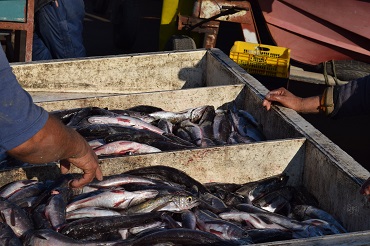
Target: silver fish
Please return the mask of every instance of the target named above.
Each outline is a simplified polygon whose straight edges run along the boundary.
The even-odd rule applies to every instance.
[[[180,212],[185,210],[190,209],[198,205],[199,205],[199,200],[195,197],[186,193],[184,194],[178,194],[174,193],[176,194],[171,194],[159,196],[155,199],[151,199],[135,206],[131,207],[125,212],[129,214],[142,213],[147,213],[153,211],[165,211]]]
[[[7,199],[12,202],[16,203],[21,200],[34,196],[37,196],[43,192],[46,188],[46,186],[44,182],[37,182],[22,187],[8,197]]]
[[[3,198],[0,198],[0,212],[2,220],[11,227],[14,232],[18,237],[22,237],[26,233],[34,228],[33,222],[29,219],[28,214],[23,209],[12,203]]]
[[[88,141],[88,143],[90,146],[90,147],[94,149],[103,145],[106,144],[103,139],[96,139]]]
[[[299,218],[303,219],[307,217],[314,219],[320,219],[325,221],[331,224],[337,228],[340,232],[344,233],[348,232],[332,215],[321,209],[308,205],[295,205],[293,211],[294,214],[299,216]]]
[[[80,208],[92,206],[108,208],[117,209],[124,209],[130,206],[133,206],[142,202],[148,199],[155,198],[158,194],[158,190],[145,190],[129,192],[122,189],[116,189],[112,190],[105,191],[94,196],[85,198],[69,203],[66,208],[66,212],[68,212]]]
[[[190,210],[184,210],[181,215],[182,220],[182,224],[183,228],[186,228],[195,230],[196,228],[196,217],[194,213]]]
[[[103,181],[93,182],[89,184],[94,187],[103,188],[119,186],[127,184],[131,184],[136,183],[140,184],[153,185],[157,184],[157,182],[153,180],[146,178],[138,176],[126,174],[122,173],[124,174],[113,175],[106,177],[105,177]]]
[[[199,120],[202,116],[207,107],[208,106],[199,106],[201,107],[197,107],[184,110],[179,112],[161,111],[154,112],[150,114],[149,115],[157,119],[165,119],[169,121],[174,124],[179,123],[184,120],[190,120],[191,122],[195,122]]]
[[[265,228],[272,229],[278,229],[285,230],[286,228],[278,224],[274,223],[261,219],[258,215],[251,213],[239,211],[232,211],[228,212],[223,212],[219,214],[220,218],[225,219],[223,220],[242,222],[252,226],[252,228],[263,229],[267,229]]]
[[[122,116],[111,117],[113,116],[93,116],[88,118],[88,122],[94,124],[116,124],[126,126],[130,126],[139,129],[146,129],[155,132],[159,134],[163,134],[165,132],[164,131],[157,127],[139,119],[133,117],[120,115]]]
[[[109,216],[120,215],[120,213],[116,211],[109,209],[98,207],[84,207],[86,208],[77,209],[70,211],[66,213],[66,218],[67,220],[84,218],[95,217],[100,217]]]
[[[0,222],[0,245],[9,246],[21,246],[23,245],[21,240],[17,237],[11,228],[11,227],[6,224],[7,223]]]
[[[249,200],[253,202],[253,200],[258,199],[268,193],[281,188],[281,187],[285,186],[289,178],[286,174],[282,174],[276,175],[262,179],[257,181],[251,182],[245,184],[240,188],[235,191],[235,193],[242,195],[249,198]]]
[[[35,231],[31,233],[26,237],[24,245],[35,246],[74,246],[82,245],[87,246],[110,245],[114,245],[115,242],[106,242],[105,244],[96,242],[92,242],[80,241],[76,240],[62,234],[50,229],[41,229]]]
[[[0,197],[7,198],[14,193],[18,191],[23,188],[36,183],[39,182],[36,180],[21,180],[17,181],[14,181],[2,187],[0,191]]]
[[[249,237],[247,231],[237,225],[232,223],[228,221],[223,220],[217,217],[211,216],[209,214],[202,210],[196,209],[194,213],[196,217],[197,224],[200,229],[214,234],[218,236],[223,239],[230,240],[237,240],[242,238],[245,239]],[[252,242],[251,239],[250,242]]]
[[[166,225],[167,224],[161,221],[152,221],[154,222],[147,223],[143,225],[140,226],[136,226],[129,229],[129,232],[134,235],[135,235],[146,230],[156,228],[165,228]]]
[[[95,153],[99,156],[108,155],[118,155],[131,154],[152,153],[161,152],[161,150],[157,148],[148,145],[130,141],[126,141],[120,140],[122,141],[117,141],[108,143],[94,149]]]
[[[213,130],[213,135],[215,140],[219,145],[223,145],[227,144],[227,142],[232,130],[231,123],[228,119],[226,115],[223,111],[219,113],[218,114],[216,110],[216,116],[215,114],[213,125],[212,124]]]
[[[59,188],[61,189],[56,189],[52,191],[52,194],[47,203],[45,207],[45,214],[46,218],[48,218],[54,230],[58,231],[62,225],[63,226],[66,222],[66,209],[67,203],[72,194],[72,193],[71,189],[67,188]]]

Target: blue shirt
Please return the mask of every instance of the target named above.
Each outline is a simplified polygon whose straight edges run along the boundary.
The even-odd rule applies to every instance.
[[[48,118],[48,112],[42,108],[34,104],[30,95],[21,87],[12,71],[12,70],[1,46],[0,47],[0,160],[5,158],[4,157],[5,152],[18,146],[28,140],[38,132],[45,124]]]
[[[370,115],[370,75],[366,76],[349,82],[349,83],[339,86],[335,86],[333,95],[334,103],[334,110],[330,116],[334,118],[341,118],[350,116],[361,115]]]

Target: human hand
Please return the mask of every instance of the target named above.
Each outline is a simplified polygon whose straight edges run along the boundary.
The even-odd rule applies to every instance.
[[[262,104],[268,110],[270,110],[272,102],[278,102],[280,103],[284,106],[290,108],[299,112],[302,107],[302,98],[296,96],[285,88],[281,87],[281,88],[273,90],[266,94],[265,98]]]
[[[311,97],[303,98],[296,96],[285,88],[281,87],[281,88],[271,91],[266,95],[264,100],[262,104],[267,110],[270,110],[272,102],[279,102],[284,106],[292,109],[300,113],[320,113],[320,96],[315,96]]]
[[[81,169],[84,173],[80,179],[76,179],[71,182],[70,185],[73,188],[78,188],[84,186],[89,183],[95,178],[99,180],[103,179],[102,171],[99,165],[98,158],[95,153],[90,146],[86,143],[85,149],[87,153],[80,157],[76,157],[65,159],[60,161],[60,165],[61,173],[64,174],[68,173],[70,169],[70,165],[72,164],[77,167]]]

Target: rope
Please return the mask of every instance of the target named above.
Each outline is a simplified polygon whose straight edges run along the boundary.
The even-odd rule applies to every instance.
[[[325,81],[325,84],[329,86],[330,86],[330,83],[328,78],[327,67],[328,62],[326,61],[324,62],[323,63],[323,71],[324,69],[323,73]],[[337,77],[335,66],[335,64],[334,60],[329,61],[331,62],[333,75],[332,76],[334,80],[335,84],[335,85],[339,85],[339,83]]]

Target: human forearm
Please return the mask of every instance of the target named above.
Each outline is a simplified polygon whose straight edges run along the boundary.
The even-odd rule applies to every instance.
[[[44,127],[36,134],[32,138],[8,152],[8,154],[22,161],[34,164],[39,164],[68,158],[73,156],[78,157],[77,155],[82,155],[87,153],[87,147],[81,136],[72,129],[66,127],[57,119],[49,114],[49,118]]]
[[[67,127],[54,117],[49,114],[49,118],[43,128],[30,139],[17,147],[9,151],[8,154],[18,159],[28,163],[37,164],[60,160],[61,170],[62,173],[68,173],[71,163],[84,171],[84,175],[80,179],[72,181],[71,186],[76,188],[85,185],[93,180],[95,176],[100,181],[103,177],[102,172],[99,166],[97,157],[92,149],[84,139],[82,136],[72,129]]]
[[[296,109],[297,112],[304,113],[319,113],[320,111],[320,96],[312,96],[314,97],[301,98],[301,102],[300,106]]]
[[[316,113],[320,112],[320,102],[321,96],[317,96],[305,98],[298,97],[293,94],[285,88],[281,87],[281,88],[271,91],[267,94],[264,101],[263,102],[263,106],[267,108],[268,111],[271,107],[271,103],[274,102],[278,102],[284,106],[292,109],[298,112],[303,113]]]

